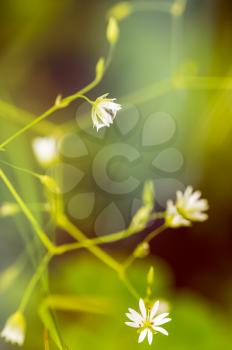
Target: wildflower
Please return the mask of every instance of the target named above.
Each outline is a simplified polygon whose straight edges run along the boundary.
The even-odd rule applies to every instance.
[[[177,228],[183,226],[190,226],[191,224],[191,222],[190,221],[185,219],[178,211],[176,206],[173,202],[172,200],[168,200],[167,205],[165,220],[166,226],[174,228]]]
[[[172,320],[166,317],[170,314],[168,312],[157,315],[159,307],[159,301],[156,301],[151,309],[147,308],[142,298],[139,302],[140,313],[130,308],[129,309],[129,313],[126,314],[130,321],[131,322],[125,322],[126,325],[138,329],[139,335],[138,342],[141,343],[147,336],[148,342],[151,346],[153,339],[153,334],[160,332],[165,335],[168,335],[168,332],[164,328],[160,326]]]
[[[5,325],[3,331],[2,329],[1,335],[5,340],[5,341],[9,342],[13,344],[17,344],[21,346],[23,345],[25,337],[25,332],[26,326],[24,317],[22,313],[18,311],[11,316],[10,316]]]
[[[93,126],[97,128],[97,132],[100,128],[105,127],[109,127],[113,122],[115,118],[118,111],[122,108],[120,104],[114,103],[115,99],[111,99],[107,98],[108,94],[104,94],[104,95],[98,98],[97,98],[95,102],[93,102],[92,113]]]
[[[193,188],[190,186],[188,186],[183,194],[180,190],[177,193],[177,198],[176,205],[179,212],[187,219],[193,221],[203,221],[207,220],[208,216],[204,211],[208,210],[209,207],[208,202],[206,199],[200,199],[201,195],[201,191],[197,191],[193,192]]]
[[[167,206],[165,218],[165,222],[167,226],[175,228],[182,226],[190,226],[192,221],[203,221],[207,220],[208,216],[205,212],[209,207],[207,199],[201,199],[201,192],[197,191],[193,192],[193,188],[189,185],[184,192],[177,191],[177,198],[175,203],[171,200],[167,201]]]
[[[53,137],[38,137],[33,140],[33,145],[32,143],[33,150],[37,159],[41,164],[41,165],[46,166],[50,164],[54,161],[56,160],[58,153],[57,144],[57,140]]]

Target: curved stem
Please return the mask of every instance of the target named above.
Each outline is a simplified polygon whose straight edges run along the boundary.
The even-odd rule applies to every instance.
[[[123,265],[123,266],[125,270],[129,268],[133,263],[136,259],[137,258],[134,254],[138,246],[144,243],[149,243],[152,239],[158,235],[166,229],[166,225],[164,224],[159,227],[146,236],[145,239],[140,242],[133,251],[131,255],[127,258]]]

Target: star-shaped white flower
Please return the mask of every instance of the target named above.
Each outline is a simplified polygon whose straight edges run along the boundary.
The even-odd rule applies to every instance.
[[[188,186],[184,192],[177,191],[177,198],[175,203],[171,200],[168,201],[166,210],[165,219],[166,226],[176,228],[182,226],[190,226],[192,221],[203,221],[207,220],[208,216],[205,212],[209,207],[207,199],[201,199],[201,192],[199,191],[194,192],[192,187]]]
[[[207,220],[208,216],[204,211],[205,211],[209,209],[208,201],[205,199],[201,199],[201,193],[200,191],[196,191],[194,192],[192,187],[188,186],[183,194],[181,191],[177,191],[177,198],[176,205],[179,212],[187,219],[193,221],[203,221]]]
[[[97,100],[93,103],[92,112],[92,119],[94,127],[96,127],[97,131],[101,128],[104,127],[109,127],[113,122],[115,118],[118,111],[122,108],[120,104],[113,102],[117,99],[111,99],[107,98],[108,94],[104,94],[104,95],[96,99]]]
[[[164,313],[157,315],[159,307],[159,301],[156,301],[151,309],[147,308],[142,298],[139,302],[140,313],[139,313],[133,309],[129,308],[129,313],[126,313],[126,316],[129,318],[130,322],[125,322],[126,325],[138,329],[139,335],[138,341],[139,343],[143,342],[146,337],[147,337],[149,345],[151,345],[153,340],[153,334],[159,332],[167,336],[168,332],[160,326],[172,320],[166,317],[170,314],[168,313]]]
[[[17,344],[21,346],[23,345],[25,337],[25,332],[26,326],[24,317],[22,313],[21,312],[17,312],[10,316],[5,325],[1,333],[1,338],[2,336],[5,340],[5,341],[9,342],[13,344]]]
[[[41,165],[46,166],[47,166],[57,159],[58,153],[57,140],[53,137],[38,137],[33,140],[33,141],[32,145],[34,153],[37,159]]]

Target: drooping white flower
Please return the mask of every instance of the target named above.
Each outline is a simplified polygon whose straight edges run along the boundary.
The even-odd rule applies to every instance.
[[[168,200],[167,205],[165,217],[165,222],[166,226],[174,228],[177,228],[183,226],[190,226],[191,224],[191,222],[190,221],[185,219],[178,211],[176,206],[173,202],[172,200]]]
[[[20,346],[22,346],[24,342],[25,338],[26,325],[24,317],[22,313],[21,312],[17,312],[10,316],[5,325],[1,333],[1,337],[5,339],[5,341],[13,344],[17,344]]]
[[[54,137],[39,137],[34,139],[32,145],[34,153],[37,159],[41,165],[46,166],[50,164],[55,160],[56,160],[58,154],[57,141]]]
[[[194,192],[192,187],[188,186],[184,192],[177,191],[176,198],[177,196],[175,204],[172,200],[168,200],[165,217],[165,222],[166,226],[176,228],[182,226],[190,226],[192,221],[203,221],[207,220],[208,216],[205,212],[209,207],[207,199],[201,199],[201,191],[196,191]]]
[[[93,103],[92,112],[92,118],[94,127],[96,127],[97,131],[101,128],[104,127],[109,127],[113,122],[115,118],[118,111],[122,108],[120,104],[113,102],[117,99],[111,99],[107,98],[108,94],[106,94],[102,96],[96,99],[97,100]]]
[[[128,326],[138,329],[139,335],[138,341],[139,343],[143,342],[146,337],[147,337],[149,345],[151,345],[153,340],[153,334],[157,333],[161,333],[168,336],[168,332],[160,326],[172,320],[168,317],[169,313],[163,313],[157,315],[159,307],[159,301],[155,302],[151,309],[147,308],[142,298],[139,302],[140,313],[139,313],[133,309],[129,308],[129,311],[126,315],[130,321],[124,323]]]
[[[181,191],[177,191],[177,195],[176,206],[179,212],[187,219],[193,221],[203,221],[207,220],[208,216],[204,211],[208,210],[209,208],[208,201],[205,199],[201,199],[201,193],[200,191],[196,191],[194,192],[192,187],[188,186],[183,194]]]

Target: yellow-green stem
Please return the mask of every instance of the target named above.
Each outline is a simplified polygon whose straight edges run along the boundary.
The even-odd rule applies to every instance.
[[[29,221],[34,229],[41,241],[48,251],[53,252],[54,250],[54,246],[53,244],[42,229],[37,221],[20,196],[15,189],[2,170],[0,168],[0,176],[8,189],[12,195],[15,199],[22,211]]]
[[[59,218],[58,216],[58,225],[63,229],[67,231],[72,237],[81,242],[82,242],[88,239],[74,224],[72,224],[68,218],[64,216],[60,216]],[[86,247],[87,249],[101,260],[107,265],[117,272],[120,273],[121,269],[121,265],[114,259],[100,248],[95,246],[89,246],[91,247]]]
[[[53,256],[49,253],[47,253],[42,260],[38,267],[38,268],[30,281],[26,289],[20,304],[19,306],[19,310],[22,312],[24,312],[30,298],[38,281],[39,281],[51,258]]]

